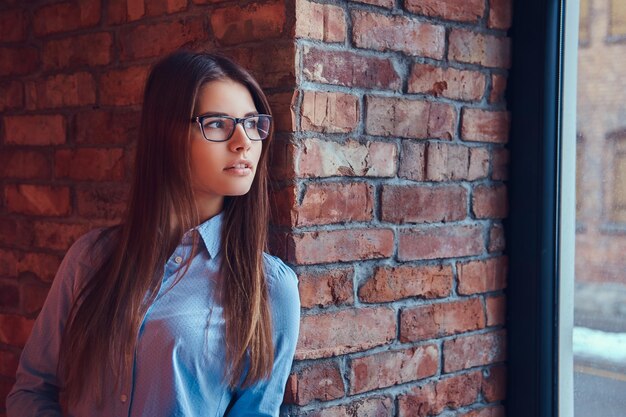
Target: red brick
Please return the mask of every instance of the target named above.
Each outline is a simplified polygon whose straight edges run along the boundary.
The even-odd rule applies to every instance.
[[[489,103],[499,103],[503,101],[506,89],[507,82],[507,78],[503,75],[497,74],[491,74],[491,85],[492,83],[491,91],[489,97]]]
[[[393,400],[388,397],[380,397],[376,396],[366,398],[346,404],[330,407],[318,409],[304,414],[304,417],[394,417],[394,413]]]
[[[315,400],[326,401],[343,397],[345,390],[343,380],[337,363],[315,363],[290,376],[293,382],[289,384],[286,393],[287,403],[301,405],[305,405]],[[290,385],[294,387],[293,393],[289,388]]]
[[[397,168],[397,149],[395,144],[391,143],[369,141],[363,144],[353,140],[348,140],[344,144],[316,139],[305,139],[298,150],[296,157],[297,174],[301,177],[357,176],[374,177],[391,177],[395,175]]]
[[[89,225],[83,224],[62,223],[49,221],[37,221],[33,224],[35,237],[34,242],[35,247],[45,249],[49,249],[61,251],[66,251],[71,245],[75,241],[89,230]]]
[[[424,143],[407,141],[403,143],[403,151],[398,176],[416,181],[436,181],[473,180],[486,177],[488,173],[488,151],[481,148],[470,148],[463,146],[439,142]]]
[[[495,332],[465,336],[459,336],[456,338],[444,341],[443,347],[444,367],[444,372],[448,373],[477,366],[481,366],[506,360],[506,334],[504,330]]]
[[[45,69],[58,69],[72,67],[91,66],[89,67],[106,65],[111,62],[112,54],[112,44],[113,42],[111,33],[105,32],[100,32],[48,41],[44,45],[42,57],[43,65]]]
[[[91,110],[76,114],[76,131],[75,138],[78,143],[98,145],[105,144],[126,145],[136,140],[139,128],[140,118],[140,113],[135,111],[123,112],[125,111],[104,111]]]
[[[186,10],[188,6],[188,0],[151,0],[146,2],[145,1],[146,14],[149,16],[157,16],[165,14],[170,14],[181,11]]]
[[[382,7],[389,8],[389,9],[393,8],[395,4],[395,0],[350,0],[353,2],[370,4]]]
[[[0,47],[0,76],[17,75],[22,75],[31,73],[35,71],[39,68],[39,53],[36,48],[28,46],[18,46],[16,47]]]
[[[394,234],[391,229],[347,229],[341,230],[320,231],[296,233],[291,236],[288,249],[288,260],[292,263],[302,265],[311,264],[352,261],[370,259],[386,258],[391,256],[393,252]]]
[[[490,0],[490,7],[488,23],[488,28],[501,29],[505,30],[511,28],[512,18],[512,0]]]
[[[505,412],[505,408],[502,406],[491,406],[483,408],[476,409],[466,413],[459,415],[459,417],[505,417],[506,413]]]
[[[29,252],[20,253],[17,258],[17,273],[21,276],[26,274],[47,283],[52,283],[53,280],[60,265],[62,258],[61,256],[52,255],[44,253],[33,252],[32,248],[28,248]]]
[[[485,374],[483,379],[482,392],[487,402],[491,402],[502,401],[506,399],[507,371],[506,366],[501,365],[490,367],[488,370],[484,371]]]
[[[308,91],[304,91],[302,101],[300,114],[302,131],[311,131],[329,133],[346,133],[355,130],[359,121],[360,114],[358,101],[357,97],[352,95],[338,92]]]
[[[51,177],[52,165],[50,160],[45,152],[20,150],[4,147],[0,153],[0,178],[7,178],[32,179],[46,179]]]
[[[398,397],[398,417],[424,417],[437,415],[447,408],[455,409],[472,404],[477,401],[482,379],[479,371],[465,374],[462,374],[443,379],[420,386],[414,388],[406,394],[403,394]]]
[[[275,132],[294,132],[296,129],[295,112],[297,93],[296,91],[291,91],[282,93],[266,94],[273,113],[273,120]]]
[[[482,227],[478,225],[443,225],[445,226],[415,228],[402,230],[399,235],[398,254],[399,260],[404,261],[422,259],[432,259],[458,257],[468,256],[481,254],[484,250],[483,231]]]
[[[268,44],[264,44],[262,48],[256,46],[247,48],[242,46],[223,52],[248,70],[256,79],[263,89],[278,87],[282,89],[289,87],[295,88],[295,62],[294,57],[296,53],[294,41],[280,40],[277,39]]]
[[[91,74],[84,72],[79,72],[72,74],[61,74],[33,81],[28,81],[25,85],[25,90],[26,104],[28,109],[39,109],[77,106],[81,106],[95,103],[96,96],[95,89],[95,82]]]
[[[106,149],[86,148],[72,150],[68,149],[59,150],[55,152],[55,177],[60,178],[68,178],[77,180],[114,181],[124,179],[124,157],[123,150],[110,148]]]
[[[407,186],[383,185],[381,198],[382,212],[382,220],[395,223],[449,222],[465,219],[467,212],[467,191],[462,186]]]
[[[76,29],[94,26],[100,21],[100,16],[101,4],[100,0],[74,0],[42,6],[34,12],[34,19],[33,24],[35,35],[40,36],[52,33],[76,30]]]
[[[19,42],[25,40],[27,33],[27,25],[28,19],[26,11],[23,9],[10,9],[0,12],[0,39],[4,42]]]
[[[307,184],[301,205],[294,208],[295,213],[294,226],[307,226],[356,221],[370,221],[373,217],[373,211],[374,189],[372,185],[361,182],[357,183],[313,183]]]
[[[508,149],[504,148],[497,148],[493,150],[492,171],[492,179],[497,180],[503,181],[508,179],[508,167],[510,158]]]
[[[112,24],[116,24],[134,21],[140,19],[145,16],[146,13],[144,0],[110,0],[106,3],[108,7],[107,12],[107,21]]]
[[[402,309],[400,321],[400,342],[412,342],[436,338],[469,331],[485,328],[485,314],[480,298],[472,298],[458,301],[438,303]]]
[[[490,150],[485,147],[470,147],[469,150],[469,165],[467,179],[470,180],[475,180],[485,178],[488,176],[489,172]]]
[[[79,187],[76,192],[77,209],[80,216],[86,218],[90,218],[114,220],[121,220],[126,209],[127,203],[129,196],[129,190],[127,186],[124,185],[120,186]]]
[[[15,116],[4,116],[5,143],[9,144],[26,145],[53,145],[66,143],[66,124],[64,116],[60,115],[19,115]]]
[[[492,296],[486,297],[485,301],[486,305],[487,321],[487,326],[494,326],[501,325],[505,324],[506,318],[506,297],[503,295],[499,295],[497,296]]]
[[[204,17],[192,18],[194,19],[179,20],[149,25],[136,26],[120,32],[120,60],[124,61],[165,55],[181,47],[188,46],[206,38],[204,26]]]
[[[437,59],[442,59],[444,54],[445,40],[445,27],[423,22],[403,16],[389,16],[363,11],[356,10],[352,12],[353,32],[353,42],[356,47],[384,51],[393,50],[403,52],[409,55],[414,55]]]
[[[24,106],[24,97],[23,86],[20,81],[13,80],[9,80],[4,82],[0,82],[0,112],[10,109],[18,109]]]
[[[13,352],[5,350],[0,350],[0,375],[13,378],[15,377],[19,361],[19,355]]]
[[[510,123],[510,114],[506,111],[491,111],[469,108],[465,108],[462,113],[461,134],[462,139],[468,141],[474,141],[500,143],[506,143],[508,139]]]
[[[143,98],[143,94],[144,86],[148,71],[148,67],[130,67],[125,69],[108,71],[100,77],[99,84],[100,97],[99,100],[100,104],[118,106],[140,104]]]
[[[506,256],[495,257],[485,260],[481,260],[459,263],[457,265],[459,284],[457,290],[459,294],[473,294],[494,291],[504,289],[506,285],[508,266],[508,260]]]
[[[484,1],[480,0],[407,0],[403,6],[410,12],[425,16],[443,18],[441,19],[476,23],[481,19],[485,12]]]
[[[488,249],[490,253],[495,252],[502,252],[505,248],[505,237],[504,230],[501,224],[495,224],[491,226],[489,234],[489,244]]]
[[[303,308],[320,307],[324,307],[330,305],[341,305],[354,303],[352,278],[354,274],[353,268],[331,268],[333,269],[306,272],[299,275],[299,289],[301,305]]]
[[[9,281],[0,281],[0,307],[4,312],[8,309],[12,310],[16,310],[19,306],[19,288],[13,280]],[[0,275],[6,275],[4,269],[5,269],[3,265],[4,261],[0,259]],[[0,367],[3,365],[0,361]]]
[[[0,243],[7,246],[22,248],[30,248],[34,241],[34,234],[33,225],[31,219],[10,218],[5,216],[0,218]]]
[[[344,42],[346,38],[346,18],[344,10],[340,7],[330,4],[324,4],[316,3],[306,0],[296,0],[296,11],[295,36],[298,38],[309,38],[324,41],[325,43]]]
[[[351,352],[363,351],[374,347],[390,343],[396,337],[396,315],[393,309],[381,307],[377,308],[358,308],[302,317],[298,343],[295,356],[296,360],[305,359],[310,359],[340,355]]]
[[[0,343],[8,344],[12,346],[23,347],[25,344],[32,330],[35,321],[21,316],[6,314],[0,314]]]
[[[49,291],[49,286],[38,284],[40,283],[33,283],[31,284],[23,284],[21,287],[21,296],[22,310],[27,314],[34,314],[40,311],[45,301]]]
[[[431,344],[398,351],[386,351],[350,360],[349,384],[350,383],[349,391],[351,395],[426,378],[434,375],[438,372],[439,356],[439,350],[437,345]]]
[[[397,90],[401,89],[401,79],[390,60],[360,55],[350,51],[344,51],[324,50],[305,46],[303,51],[302,66],[304,75],[307,79],[315,82],[353,87],[371,88]]]
[[[508,213],[508,204],[507,189],[505,185],[500,184],[494,186],[480,185],[475,187],[472,194],[472,211],[476,218],[505,218]]]
[[[453,138],[456,127],[456,110],[450,104],[387,97],[367,96],[366,103],[367,112],[365,129],[367,133],[372,135],[391,136],[410,138],[438,138],[449,139]]]
[[[12,251],[8,251],[0,249],[0,276],[9,277],[13,278],[17,276],[17,259],[16,254]]]
[[[511,64],[511,42],[510,38],[483,34],[462,29],[453,29],[449,37],[449,41],[448,60],[453,61],[475,64],[487,67],[506,68],[510,68]]]
[[[66,216],[71,212],[69,187],[64,187],[37,185],[18,184],[5,186],[5,199],[7,208],[10,212],[42,216]]]
[[[234,45],[246,42],[253,42],[280,37],[285,32],[286,20],[285,2],[273,0],[265,3],[254,3],[244,6],[233,6],[215,9],[210,13],[210,22],[215,38],[223,45]]]
[[[411,297],[418,297],[427,299],[447,297],[450,293],[453,279],[452,269],[449,265],[415,266],[402,265],[397,267],[377,267],[373,276],[359,288],[358,295],[362,301],[372,303],[393,301]]]
[[[485,77],[482,73],[476,71],[460,70],[452,68],[444,68],[432,65],[417,63],[413,64],[408,82],[408,93],[419,93],[445,97],[456,100],[471,101],[476,101],[481,99],[484,93],[486,84]]]

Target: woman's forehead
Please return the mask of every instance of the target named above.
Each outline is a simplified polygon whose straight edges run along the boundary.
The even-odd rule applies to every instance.
[[[252,95],[246,86],[229,78],[223,78],[216,80],[210,81],[202,85],[198,93],[196,105],[196,114],[215,113],[221,113],[239,117],[257,111]]]

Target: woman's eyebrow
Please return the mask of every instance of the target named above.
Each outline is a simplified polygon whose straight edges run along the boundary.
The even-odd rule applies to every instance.
[[[225,116],[234,117],[226,113],[218,112],[205,112],[200,114],[196,117],[215,116]],[[246,113],[243,117],[258,115],[260,113],[257,111],[253,111]]]

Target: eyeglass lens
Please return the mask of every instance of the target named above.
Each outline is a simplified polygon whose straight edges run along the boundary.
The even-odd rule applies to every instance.
[[[230,138],[235,129],[235,120],[226,117],[216,116],[207,117],[202,120],[202,127],[205,137],[210,140],[220,141],[224,141]],[[249,139],[254,140],[261,140],[267,138],[270,128],[271,119],[263,115],[248,117],[240,121],[244,128],[245,132]]]

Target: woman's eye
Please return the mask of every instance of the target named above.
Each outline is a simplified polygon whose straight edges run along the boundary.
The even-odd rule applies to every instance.
[[[225,122],[222,120],[206,120],[204,123],[204,128],[213,129],[223,129],[225,126]]]
[[[245,121],[245,128],[249,128],[256,129],[258,123],[258,119],[250,119]]]

